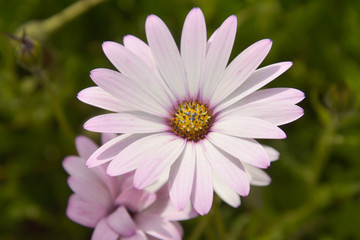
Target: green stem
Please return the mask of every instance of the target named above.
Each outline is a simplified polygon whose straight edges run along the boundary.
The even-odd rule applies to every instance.
[[[37,69],[33,71],[33,73],[43,84],[50,99],[53,106],[54,113],[58,123],[61,129],[69,140],[69,141],[73,141],[74,137],[74,134],[68,122],[60,103],[52,86],[47,76],[42,69],[37,68]]]
[[[27,35],[35,39],[39,40],[43,40],[67,23],[71,21],[75,18],[84,13],[93,7],[107,0],[78,0],[60,12],[44,20],[40,21],[30,21],[21,26],[17,31],[15,35],[20,36],[24,28]]]
[[[191,234],[188,239],[189,240],[196,240],[200,239],[200,238],[206,229],[209,222],[209,218],[210,216],[208,213],[207,215],[198,217],[198,221],[196,225],[193,229]]]
[[[314,161],[313,170],[313,177],[312,182],[311,182],[313,186],[318,182],[320,177],[321,177],[324,167],[328,161],[331,154],[331,148],[333,141],[336,129],[335,124],[331,122],[325,126],[320,136],[318,142],[317,140],[313,161]]]
[[[313,161],[312,172],[312,178],[310,182],[311,186],[314,188],[322,174],[323,169],[327,162],[331,154],[331,147],[333,143],[334,137],[336,133],[336,128],[337,124],[336,119],[332,117],[330,113],[326,110],[320,102],[319,97],[317,91],[313,91],[311,94],[311,101],[314,109],[317,114],[319,119],[323,126],[323,129],[320,135],[316,144]]]
[[[283,239],[289,234],[294,231],[299,230],[309,217],[314,215],[318,211],[329,206],[335,202],[335,201],[348,199],[360,193],[360,183],[343,183],[336,185],[326,185],[318,187],[312,196],[306,204],[294,210],[285,213],[276,218],[275,224],[268,226],[267,230],[260,236],[255,239],[260,240],[276,240]]]
[[[227,236],[225,227],[222,215],[220,209],[221,199],[216,198],[215,200],[214,198],[214,203],[211,210],[214,216],[213,219],[214,223],[215,223],[219,239],[227,239]]]

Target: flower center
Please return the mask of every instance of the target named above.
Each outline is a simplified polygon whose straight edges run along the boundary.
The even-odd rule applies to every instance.
[[[208,132],[213,122],[214,118],[212,112],[206,104],[201,104],[196,100],[194,101],[185,101],[181,104],[179,104],[177,109],[173,112],[173,117],[170,121],[171,130],[177,135],[192,141],[198,141],[204,138]]]

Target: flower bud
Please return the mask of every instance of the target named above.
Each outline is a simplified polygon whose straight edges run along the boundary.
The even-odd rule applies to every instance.
[[[28,36],[24,32],[21,38],[18,37],[10,34],[6,34],[12,39],[15,40],[16,46],[15,45],[16,51],[16,58],[19,65],[24,68],[30,71],[33,71],[40,67],[41,67],[42,63],[43,53],[41,45],[37,40],[33,39]]]
[[[354,107],[355,103],[355,99],[354,95],[352,91],[346,83],[342,82],[338,82],[330,86],[325,96],[325,104],[328,108],[331,111],[337,114],[342,115],[346,113],[351,111]]]

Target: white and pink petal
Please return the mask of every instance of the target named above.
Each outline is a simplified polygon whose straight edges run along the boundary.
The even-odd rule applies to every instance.
[[[195,148],[193,142],[187,142],[184,151],[180,157],[174,163],[171,168],[169,182],[169,191],[170,197],[172,202],[179,211],[183,210],[187,206],[189,202],[193,183],[195,167]]]
[[[193,8],[186,17],[182,32],[181,39],[181,55],[185,70],[187,79],[188,96],[187,97],[191,99],[196,99],[199,92],[199,86],[200,80],[203,74],[205,57],[206,53],[206,27],[205,20],[204,16],[202,12],[199,8]]]
[[[210,210],[212,205],[213,199],[213,191],[212,174],[212,170],[211,166],[208,161],[205,157],[204,152],[205,150],[201,144],[195,144],[196,159],[194,180],[193,184],[192,191],[190,198],[194,208],[200,215],[206,215]]]

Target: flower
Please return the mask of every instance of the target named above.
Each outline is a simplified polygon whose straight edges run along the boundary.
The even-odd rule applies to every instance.
[[[70,196],[67,209],[67,216],[75,222],[88,227],[95,228],[92,237],[93,240],[104,239],[111,240],[124,239],[145,239],[181,239],[182,235],[182,229],[180,224],[174,221],[188,219],[197,215],[188,205],[187,209],[181,212],[174,208],[170,201],[166,185],[155,193],[144,190],[138,190],[133,187],[133,173],[129,173],[118,177],[111,177],[105,174],[105,165],[90,169],[85,166],[87,158],[99,147],[87,137],[80,136],[76,138],[76,147],[80,156],[70,156],[64,159],[63,164],[64,169],[69,173],[68,183],[70,187],[75,193]],[[109,134],[104,134],[102,139],[109,140]]]
[[[93,117],[84,124],[85,129],[96,132],[114,132],[123,134],[100,147],[87,161],[87,167],[94,167],[111,160],[106,173],[112,176],[119,175],[135,170],[134,185],[137,189],[143,189],[160,178],[168,179],[170,197],[175,206],[181,210],[191,201],[196,211],[202,215],[208,213],[212,204],[214,191],[228,203],[236,208],[240,203],[239,196],[246,196],[249,192],[249,183],[264,185],[268,184],[270,180],[260,168],[268,168],[271,158],[267,152],[276,153],[274,149],[265,148],[254,139],[282,139],[287,136],[278,126],[294,121],[303,115],[303,109],[295,105],[304,98],[304,94],[299,90],[288,88],[259,89],[276,78],[292,66],[292,62],[281,62],[257,69],[270,50],[273,41],[266,39],[256,42],[241,53],[227,66],[234,41],[238,22],[235,16],[228,17],[208,40],[203,12],[198,8],[193,8],[187,16],[182,31],[180,53],[168,28],[158,16],[150,15],[146,20],[146,33],[148,44],[131,35],[124,36],[124,45],[113,42],[103,42],[103,49],[106,56],[118,71],[107,69],[96,69],[91,71],[90,77],[98,86],[85,89],[78,94],[78,98],[84,102],[114,112]]]

